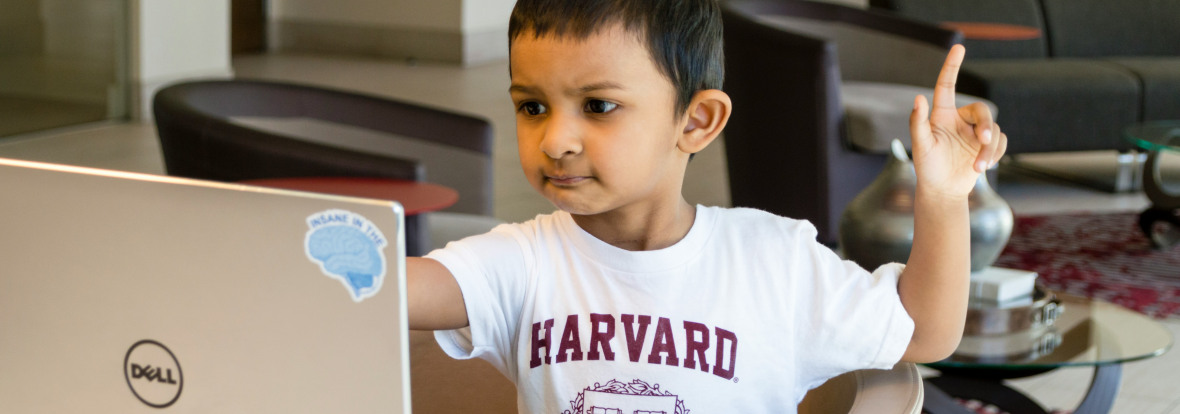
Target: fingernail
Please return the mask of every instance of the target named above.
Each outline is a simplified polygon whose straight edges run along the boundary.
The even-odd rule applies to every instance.
[[[976,164],[975,169],[979,172],[983,172],[987,170],[988,165],[986,161],[978,161]]]
[[[992,133],[991,129],[987,129],[983,131],[981,135],[981,139],[982,143],[987,144],[991,142],[992,134]]]

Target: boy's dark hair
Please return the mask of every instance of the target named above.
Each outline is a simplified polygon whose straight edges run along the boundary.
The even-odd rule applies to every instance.
[[[614,24],[621,24],[627,32],[640,35],[656,65],[671,82],[676,90],[676,117],[684,113],[697,90],[720,89],[724,78],[724,59],[722,43],[722,25],[719,6],[716,0],[518,0],[511,15],[509,29],[509,46],[518,37],[530,30],[536,38],[551,35],[585,39],[601,29]]]

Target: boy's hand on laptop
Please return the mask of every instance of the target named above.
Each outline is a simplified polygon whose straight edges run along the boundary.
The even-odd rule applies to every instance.
[[[923,186],[928,190],[944,195],[965,198],[970,192],[979,174],[998,161],[1006,149],[1007,139],[995,122],[988,106],[982,103],[976,103],[959,108],[955,107],[955,87],[957,76],[965,54],[964,46],[955,45],[950,51],[938,77],[933,96],[933,110],[929,108],[925,96],[920,95],[916,98],[914,110],[911,115],[911,131],[913,158],[919,185]]]

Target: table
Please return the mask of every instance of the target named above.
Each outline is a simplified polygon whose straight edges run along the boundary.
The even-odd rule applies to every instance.
[[[941,22],[940,26],[947,29],[961,32],[966,39],[981,40],[1022,40],[1035,39],[1041,36],[1041,32],[1038,28],[1027,26],[997,23],[969,22]]]
[[[935,414],[972,413],[954,401],[951,396],[978,400],[1014,414],[1035,413],[1041,414],[1048,412],[1033,400],[1003,383],[1004,379],[1027,377],[1063,367],[1092,367],[1094,371],[1092,383],[1085,397],[1073,413],[1078,414],[1109,413],[1120,385],[1123,363],[1159,356],[1171,347],[1173,340],[1167,328],[1146,316],[1106,302],[1071,295],[1057,294],[1064,309],[1054,324],[1048,327],[1001,335],[965,336],[959,347],[950,358],[926,366],[940,371],[940,375],[925,379],[925,411]]]
[[[429,233],[425,221],[420,218],[420,214],[445,208],[454,204],[458,199],[458,192],[448,187],[435,184],[397,179],[362,177],[290,177],[281,178],[260,179],[241,181],[245,184],[273,188],[396,201],[402,205],[405,213],[406,233],[406,253],[410,256],[418,256],[428,253],[424,250],[430,245]]]
[[[1148,209],[1141,213],[1139,223],[1141,229],[1157,248],[1165,248],[1173,246],[1180,242],[1180,219],[1175,215],[1180,209],[1180,194],[1170,193],[1164,186],[1160,171],[1160,156],[1163,151],[1180,151],[1180,121],[1159,121],[1140,123],[1127,127],[1123,132],[1125,138],[1149,153],[1144,166],[1143,189],[1152,204]]]

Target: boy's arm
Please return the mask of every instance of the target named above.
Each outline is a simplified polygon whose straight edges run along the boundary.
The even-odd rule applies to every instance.
[[[915,323],[914,335],[902,359],[911,362],[933,362],[948,357],[959,344],[965,323],[970,271],[970,233],[968,196],[979,174],[998,161],[1006,149],[1007,139],[1000,131],[986,105],[978,103],[961,108],[955,108],[954,90],[958,72],[965,53],[962,45],[956,45],[951,50],[939,76],[933,98],[933,109],[929,109],[924,95],[917,97],[911,119],[911,132],[917,183],[915,206],[914,242],[907,265],[900,279],[898,289],[902,303]]]
[[[410,329],[421,330],[445,330],[462,328],[469,324],[464,300],[459,285],[448,269],[440,263],[432,259],[416,257],[410,257],[406,259],[408,314]]]

